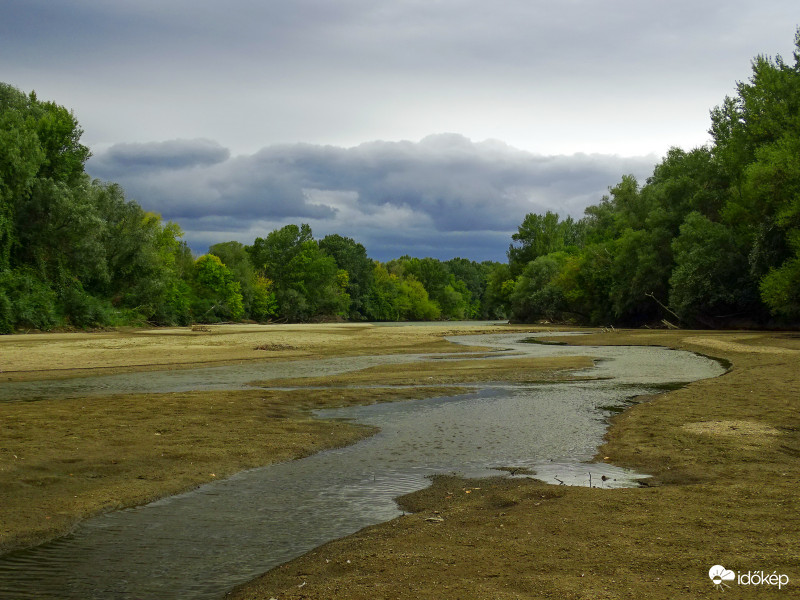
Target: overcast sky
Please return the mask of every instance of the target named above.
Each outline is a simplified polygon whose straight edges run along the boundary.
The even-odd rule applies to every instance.
[[[201,254],[212,243],[234,239],[247,243],[284,224],[308,222],[318,238],[336,232],[364,243],[371,257],[382,260],[402,255],[504,260],[511,234],[527,213],[551,210],[576,217],[628,172],[644,180],[671,145],[691,149],[708,142],[709,111],[750,74],[750,60],[757,54],[792,56],[794,34],[800,22],[797,0],[605,0],[290,0],[0,0],[0,80],[73,109],[85,132],[83,140],[95,152],[87,169],[96,177],[122,183],[132,199],[182,225],[192,249]]]

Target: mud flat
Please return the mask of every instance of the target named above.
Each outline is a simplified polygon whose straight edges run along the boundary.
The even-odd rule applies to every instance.
[[[654,345],[676,347],[728,359],[734,366],[725,377],[695,383],[634,407],[617,416],[598,459],[654,474],[649,488],[620,490],[555,486],[513,477],[474,481],[442,476],[431,487],[402,500],[410,514],[324,546],[267,574],[233,594],[240,598],[509,597],[702,597],[716,593],[707,576],[710,565],[800,574],[798,567],[798,396],[798,341],[789,334],[709,334],[702,332],[619,332],[612,334],[563,338],[569,344]],[[369,375],[340,373],[321,380],[294,381],[295,390],[245,390],[43,399],[36,402],[7,402],[0,405],[5,426],[0,442],[0,487],[6,548],[18,548],[58,535],[86,516],[168,495],[249,467],[300,456],[360,439],[374,430],[349,423],[311,419],[310,409],[464,392],[452,387],[460,382],[500,381],[509,376],[508,364],[491,365],[493,353],[485,361],[437,360],[424,362],[426,388],[408,387],[408,369],[390,365],[373,367]],[[115,372],[172,368],[225,363],[294,360],[375,354],[475,351],[446,342],[445,335],[497,332],[497,327],[374,328],[347,325],[296,327],[297,332],[261,329],[124,333],[121,338],[145,345],[125,359],[115,355],[111,333],[7,341],[0,337],[3,365],[14,364],[11,380],[76,376],[84,363]],[[522,358],[526,381],[555,381],[591,362],[575,355],[556,363]],[[53,347],[66,352],[52,370]],[[162,336],[162,345],[137,339]],[[763,597],[778,590],[760,589]]]
[[[304,456],[323,449],[344,446],[374,432],[373,428],[311,418],[314,409],[460,393],[460,389],[397,389],[302,392],[222,388],[192,392],[191,368],[215,369],[246,366],[249,370],[280,365],[384,354],[390,359],[411,354],[468,352],[472,349],[446,342],[445,333],[496,331],[488,326],[375,327],[367,325],[329,325],[238,325],[205,327],[0,336],[0,554],[37,544],[68,532],[78,522],[90,516],[155,500],[246,469]],[[114,387],[100,383],[129,374],[147,381],[181,374],[182,392],[114,394]],[[136,391],[136,385],[124,380],[122,391]]]
[[[596,458],[652,474],[647,488],[616,489],[557,486],[515,478],[469,480],[451,477],[439,477],[432,487],[403,498],[401,503],[412,513],[330,543],[276,569],[228,596],[235,599],[336,598],[718,598],[720,593],[707,574],[718,563],[736,572],[760,571],[788,575],[789,586],[731,584],[738,598],[785,598],[796,595],[800,577],[800,344],[797,333],[683,332],[625,331],[563,339],[570,344],[659,345],[711,355],[729,361],[732,369],[722,377],[701,381],[642,401],[616,417]]]

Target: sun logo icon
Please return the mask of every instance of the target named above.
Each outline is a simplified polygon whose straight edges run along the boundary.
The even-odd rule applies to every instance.
[[[718,589],[724,590],[725,587],[730,588],[726,581],[731,581],[735,579],[735,573],[731,570],[727,570],[721,565],[713,565],[709,571],[709,577]]]

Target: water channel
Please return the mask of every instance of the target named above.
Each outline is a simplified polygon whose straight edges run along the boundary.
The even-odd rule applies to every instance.
[[[45,545],[0,557],[0,598],[120,599],[220,599],[227,590],[325,542],[400,515],[394,497],[428,486],[430,474],[453,472],[468,476],[497,475],[500,466],[524,466],[534,470],[540,479],[586,485],[591,472],[596,486],[606,474],[605,486],[631,485],[637,475],[609,465],[587,464],[601,440],[611,406],[623,406],[632,396],[653,392],[658,386],[716,376],[725,370],[716,362],[698,355],[653,347],[579,347],[529,344],[522,341],[531,335],[501,334],[453,338],[459,343],[492,347],[504,354],[593,356],[596,367],[577,372],[601,379],[571,383],[527,385],[481,384],[476,392],[459,396],[318,411],[321,418],[347,418],[381,427],[380,433],[353,446],[320,453],[304,459],[255,469],[144,506],[103,515],[82,523],[74,533]],[[155,373],[71,380],[67,391],[56,382],[32,382],[28,397],[23,383],[15,388],[12,399],[95,393],[128,391],[152,384]],[[288,375],[273,364],[262,365],[264,370],[237,374],[235,366],[177,372],[181,385],[166,385],[168,391],[222,385],[237,387],[251,380]],[[294,361],[291,368],[305,374],[349,370],[383,362],[386,356],[318,362],[304,366]],[[420,360],[406,355],[401,361]]]

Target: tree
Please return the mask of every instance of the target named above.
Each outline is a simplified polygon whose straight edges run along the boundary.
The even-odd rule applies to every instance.
[[[454,258],[444,263],[457,282],[462,282],[467,291],[462,293],[467,301],[467,318],[489,318],[489,310],[483,301],[486,293],[488,275],[491,263],[482,264],[462,258]]]
[[[274,307],[275,299],[271,289],[271,282],[265,277],[258,275],[251,262],[250,255],[243,244],[237,241],[230,241],[212,245],[209,249],[209,253],[219,257],[222,262],[231,272],[234,278],[240,285],[245,316],[261,321],[266,320],[274,314]]]
[[[787,320],[795,321],[800,320],[800,240],[796,236],[793,241],[796,250],[793,257],[783,262],[780,267],[771,269],[761,281],[760,288],[761,297],[769,308],[772,314]]]
[[[616,320],[634,324],[648,321],[662,314],[660,307],[652,300],[651,295],[666,302],[668,290],[668,280],[672,266],[671,237],[665,229],[658,228],[650,230],[646,229],[633,230],[629,228],[625,230],[613,245],[610,273],[611,282],[609,296],[612,311]]]
[[[299,227],[295,225],[288,225],[272,232],[265,238],[256,238],[253,245],[247,248],[255,267],[261,270],[273,284],[279,314],[286,319],[304,321],[325,316],[343,316],[349,313],[350,298],[346,292],[347,278],[342,276],[334,258],[323,252],[313,237],[311,229],[306,223]]]
[[[565,305],[563,313],[575,315],[585,322],[592,324],[602,324],[614,322],[613,309],[610,302],[612,281],[613,249],[613,242],[589,244],[578,254],[569,255],[560,272],[551,283],[563,291]]]
[[[567,254],[562,251],[541,256],[530,262],[518,279],[511,297],[513,317],[516,321],[531,322],[541,318],[552,320],[561,318],[564,307],[564,297],[563,290],[556,284],[556,278],[561,271],[568,258]]]
[[[222,262],[218,256],[207,254],[198,258],[196,262],[193,281],[195,293],[193,308],[195,319],[201,322],[214,322],[222,320],[238,320],[244,313],[239,283],[235,280],[231,272]]]
[[[715,319],[728,318],[742,314],[752,313],[757,297],[756,288],[747,269],[742,267],[746,262],[746,258],[736,244],[732,231],[719,223],[715,223],[699,213],[694,212],[689,214],[680,229],[680,234],[672,243],[676,266],[670,279],[670,306],[676,313],[689,322],[698,321],[705,325],[713,325]]]
[[[441,315],[441,310],[437,304],[430,300],[429,296],[424,286],[412,276],[410,276],[400,281],[397,301],[400,320],[426,321],[439,319]]]
[[[511,312],[511,298],[515,285],[510,268],[506,263],[494,263],[488,265],[487,286],[484,298],[484,304],[487,318],[507,318]]]
[[[544,216],[532,213],[527,215],[519,227],[517,233],[512,234],[512,240],[520,245],[510,244],[507,254],[512,273],[516,276],[520,274],[527,264],[539,257],[554,252],[559,252],[571,246],[576,247],[582,245],[583,239],[582,225],[577,224],[569,217],[563,221],[559,221],[559,215],[548,210]]]
[[[420,258],[402,258],[404,278],[408,279],[412,278],[422,284],[427,293],[429,300],[437,306],[441,317],[447,319],[463,319],[472,315],[471,308],[471,294],[464,282],[456,279],[449,269],[447,265],[440,260],[428,257]]]
[[[385,266],[376,261],[373,267],[373,284],[370,288],[365,308],[367,319],[375,321],[396,321],[400,319],[399,301],[400,291],[400,278],[396,275],[389,273]]]
[[[324,237],[319,243],[320,249],[334,259],[339,269],[347,272],[348,278],[346,292],[350,299],[350,317],[357,320],[365,318],[367,311],[366,307],[374,277],[374,267],[373,262],[367,255],[365,247],[351,238],[334,234]]]
[[[119,321],[138,322],[145,318],[159,320],[160,311],[169,301],[170,292],[181,285],[175,282],[175,258],[179,250],[181,230],[172,223],[162,224],[160,216],[145,212],[135,203],[126,201],[120,187],[91,180],[83,168],[91,152],[79,142],[82,131],[73,113],[55,103],[39,101],[33,93],[27,96],[10,86],[0,83],[0,314],[0,328],[7,332],[15,326],[53,327],[63,325],[85,327],[115,323]]]

